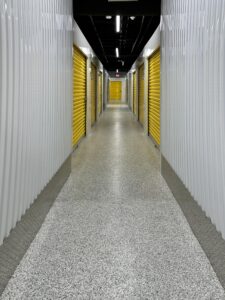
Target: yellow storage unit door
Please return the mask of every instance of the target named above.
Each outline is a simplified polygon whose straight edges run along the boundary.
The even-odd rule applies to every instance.
[[[144,124],[144,63],[139,69],[139,85],[138,102],[138,117],[139,121],[143,126]]]
[[[94,64],[91,64],[91,125],[93,125],[95,123],[96,119],[96,76],[97,78],[96,71],[96,66],[95,68]]]
[[[99,76],[98,87],[98,115],[100,115],[102,111],[102,105],[103,99],[102,86],[103,76],[101,72]]]
[[[120,81],[111,81],[110,79],[110,102],[121,102],[122,94],[122,82]]]
[[[134,114],[138,115],[137,114],[137,78],[136,73],[137,72],[133,73],[133,110]]]
[[[86,133],[86,58],[79,49],[77,49],[74,45],[73,52],[73,134],[72,141],[74,147]]]
[[[149,133],[158,145],[160,145],[160,49],[159,49],[150,57],[149,62]]]

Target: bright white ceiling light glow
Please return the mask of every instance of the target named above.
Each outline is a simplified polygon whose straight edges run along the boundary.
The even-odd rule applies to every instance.
[[[89,48],[87,47],[80,47],[80,48],[85,55],[88,56],[92,54]]]
[[[116,18],[116,32],[120,32],[121,23],[121,19],[119,15],[117,15]]]
[[[107,18],[108,20],[113,18],[111,17],[113,16],[106,16],[106,20]]]
[[[119,50],[120,49],[116,48],[116,56],[118,59],[119,55]]]
[[[154,49],[148,49],[150,48],[146,49],[145,48],[143,55],[143,57],[149,57],[154,51]]]

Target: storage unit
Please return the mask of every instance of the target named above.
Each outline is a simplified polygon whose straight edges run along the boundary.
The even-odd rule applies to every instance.
[[[139,69],[138,76],[138,86],[139,84],[138,91],[138,119],[142,126],[143,124],[144,126],[144,65],[143,63]]]
[[[149,123],[148,130],[149,134],[159,146],[160,144],[160,49],[158,49],[149,59]]]
[[[86,58],[84,54],[75,46],[73,48],[73,127],[73,136],[72,140],[73,142],[73,146],[77,145],[83,136],[85,136],[86,130]]]
[[[109,85],[109,97],[110,103],[118,103],[118,102],[120,103],[122,99],[122,82],[120,81],[114,81],[110,80]]]
[[[95,125],[94,124],[96,120],[96,79],[97,75],[96,72],[96,68],[94,64],[92,62],[91,67],[91,125]]]
[[[136,116],[137,114],[137,76],[135,71],[133,74],[133,112]]]
[[[99,75],[98,86],[98,114],[99,116],[102,112],[103,98],[103,76],[102,71]]]

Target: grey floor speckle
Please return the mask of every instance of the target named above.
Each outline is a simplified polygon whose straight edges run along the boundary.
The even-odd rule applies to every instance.
[[[1,299],[30,299],[101,299],[105,300],[120,299],[149,299],[182,300],[225,299],[224,292],[212,268],[176,202],[160,174],[160,163],[158,153],[149,140],[143,135],[141,127],[135,122],[128,111],[116,108],[106,111],[90,136],[83,141],[73,157],[72,174],[51,209],[44,223],[2,295]]]

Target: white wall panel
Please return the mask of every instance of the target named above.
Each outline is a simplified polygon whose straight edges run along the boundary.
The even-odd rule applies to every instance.
[[[103,84],[104,96],[103,94],[104,98],[103,96],[104,100],[104,109],[106,108],[108,101],[108,95],[109,91],[108,90],[109,76],[107,72],[105,70],[104,73],[104,86]]]
[[[127,76],[128,80],[128,104],[131,111],[133,110],[133,81],[132,72],[129,72]]]
[[[72,74],[72,0],[0,0],[0,116],[0,244],[24,213],[50,180],[71,152]]]
[[[161,147],[162,153],[194,197],[221,232],[225,239],[225,38],[225,1],[221,0],[169,0],[162,0],[162,18],[161,53],[162,57],[161,70],[162,85],[161,96],[162,110],[161,114],[162,142]]]

